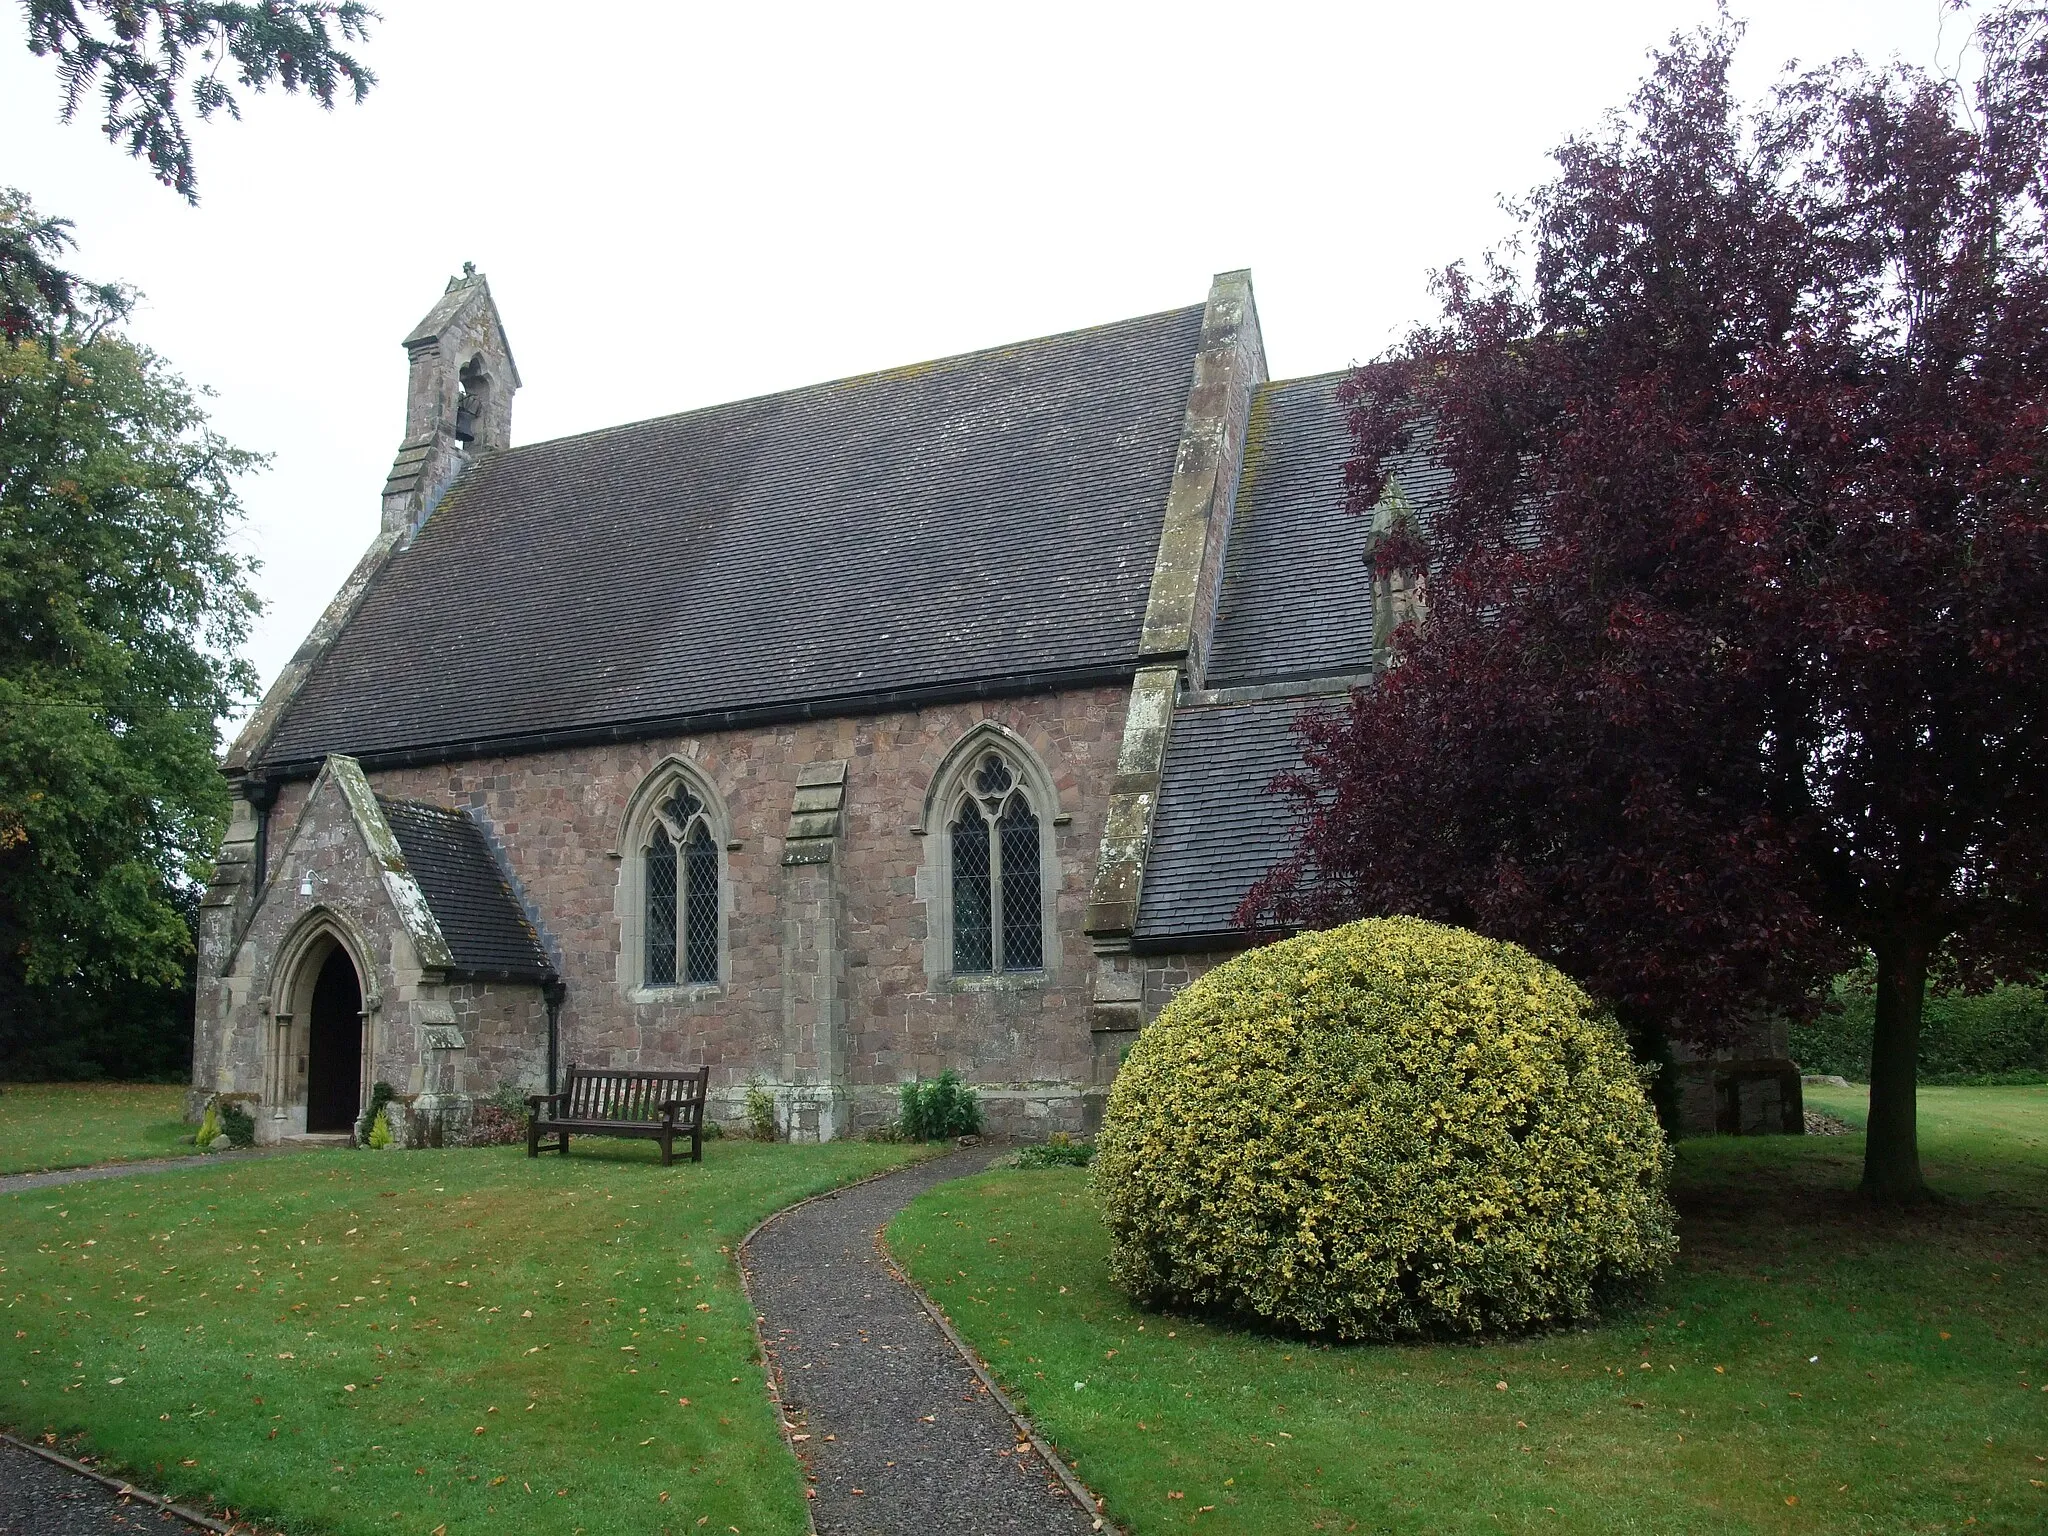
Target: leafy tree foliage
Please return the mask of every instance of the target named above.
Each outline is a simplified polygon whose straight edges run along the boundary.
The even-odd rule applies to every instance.
[[[1391,454],[1428,437],[1456,486],[1441,516],[1397,518],[1371,554],[1377,570],[1427,580],[1427,622],[1402,628],[1384,681],[1306,727],[1299,851],[1247,901],[1247,920],[1327,923],[1364,912],[1442,917],[1527,945],[1582,980],[1636,1026],[1711,1042],[1747,1016],[1805,1012],[1856,950],[1877,958],[1866,1193],[1907,1200],[1923,1192],[1914,1121],[1917,1042],[1928,967],[1939,959],[1981,979],[2029,974],[2048,950],[2048,493],[2048,166],[2048,10],[2005,3],[1976,24],[1982,78],[1970,91],[1899,63],[1877,70],[1852,59],[1787,78],[1760,108],[1744,110],[1727,85],[1736,27],[1673,40],[1624,112],[1557,151],[1557,175],[1525,203],[1520,247],[1439,275],[1442,315],[1345,388],[1357,449],[1346,475],[1355,511],[1381,506]]]
[[[7,987],[0,1003],[0,1078],[9,1081],[74,1081],[108,1078],[130,1081],[183,1081],[191,1076],[197,954],[189,950],[177,981],[166,981],[160,972],[79,975],[42,986]],[[196,935],[198,887],[189,885],[164,894],[190,932]]]
[[[353,0],[26,0],[30,52],[55,58],[64,95],[63,120],[71,121],[89,93],[98,90],[107,137],[148,162],[160,181],[196,204],[196,172],[180,98],[206,120],[221,111],[239,119],[240,102],[220,71],[232,64],[234,84],[258,93],[274,84],[287,93],[305,92],[330,110],[338,91],[363,101],[376,78],[339,44],[366,38],[377,13]],[[83,319],[89,312],[124,308],[121,290],[87,283],[56,263],[72,243],[70,220],[37,218],[20,195],[0,188],[0,340],[10,344],[30,332]],[[195,62],[204,69],[187,77]]]
[[[56,259],[74,245],[70,220],[40,217],[20,193],[0,187],[0,340],[11,343],[27,335],[54,336],[54,328],[86,320],[91,313],[124,310],[128,299],[117,286],[90,284],[56,265]]]
[[[229,804],[216,765],[220,722],[253,685],[246,664],[233,658],[257,605],[246,581],[252,565],[231,543],[241,510],[234,481],[261,461],[214,435],[194,394],[155,354],[118,334],[119,304],[65,319],[47,307],[34,334],[0,343],[0,1014],[14,1025],[1,1045],[15,1058],[134,983],[176,990],[185,983],[191,938],[186,887],[203,876]],[[12,206],[34,217],[17,193]]]
[[[147,162],[162,183],[196,203],[196,177],[183,111],[188,107],[206,121],[219,111],[240,118],[236,87],[259,93],[274,84],[287,93],[304,92],[330,110],[338,92],[361,102],[375,83],[375,76],[342,46],[365,39],[377,13],[353,0],[25,0],[31,53],[55,58],[64,95],[63,120],[70,121],[90,94],[98,95],[106,137]]]

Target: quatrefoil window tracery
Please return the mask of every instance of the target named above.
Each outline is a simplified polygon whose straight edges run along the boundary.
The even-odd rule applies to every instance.
[[[981,757],[961,792],[948,828],[951,858],[952,963],[955,974],[1037,971],[1044,965],[1044,950],[1040,821],[1017,771],[1002,755],[991,751]]]
[[[646,938],[645,979],[648,985],[715,984],[719,979],[719,849],[703,802],[681,785],[656,810],[644,855],[646,871]]]

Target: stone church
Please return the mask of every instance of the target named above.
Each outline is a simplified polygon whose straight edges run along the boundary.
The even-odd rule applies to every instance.
[[[510,446],[518,367],[484,277],[458,277],[409,336],[405,434],[384,487],[380,532],[227,754],[235,811],[203,909],[193,1092],[247,1095],[263,1138],[346,1133],[380,1080],[401,1095],[412,1139],[458,1136],[479,1096],[539,1090],[567,1064],[711,1068],[713,1114],[736,1119],[750,1085],[771,1090],[784,1133],[801,1140],[853,1135],[893,1118],[901,1082],[953,1068],[977,1086],[996,1133],[1092,1130],[1122,1051],[1174,990],[1242,945],[1232,912],[1287,842],[1288,812],[1264,787],[1294,761],[1293,719],[1370,678],[1401,593],[1376,593],[1340,489],[1348,442],[1333,376],[1270,381],[1248,273],[1218,275],[1201,305],[538,444]],[[1443,472],[1419,461],[1395,474],[1411,507],[1441,500]]]

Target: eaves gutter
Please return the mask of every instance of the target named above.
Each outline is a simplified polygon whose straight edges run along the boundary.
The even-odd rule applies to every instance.
[[[1131,940],[1132,952],[1138,954],[1210,953],[1218,951],[1250,948],[1284,934],[1256,933],[1235,927],[1225,929],[1167,933],[1134,933]]]
[[[483,983],[504,982],[544,986],[558,978],[552,969],[539,969],[531,967],[476,967],[457,965],[445,968],[443,973],[450,981]]]
[[[969,701],[1128,683],[1138,668],[1133,661],[844,695],[723,710],[702,710],[621,722],[446,741],[351,753],[366,771],[416,767],[489,757],[519,756],[578,747],[614,744],[665,736],[699,734],[851,715],[893,713]],[[259,763],[249,771],[249,777],[281,782],[315,777],[328,754],[315,757]]]

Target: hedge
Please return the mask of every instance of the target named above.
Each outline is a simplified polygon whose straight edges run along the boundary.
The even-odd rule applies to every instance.
[[[2005,985],[1975,996],[1931,986],[1924,1006],[1920,1060],[1920,1081],[1933,1085],[2048,1081],[2048,1005],[2039,986]],[[1793,1026],[1790,1053],[1804,1071],[1868,1081],[1875,1000],[1874,968],[1868,966],[1837,979],[1827,1010],[1810,1024]]]
[[[1180,993],[1138,1038],[1114,1084],[1097,1146],[1094,1182],[1112,1238],[1111,1277],[1147,1305],[1223,1313],[1286,1331],[1362,1340],[1523,1329],[1583,1317],[1615,1295],[1638,1293],[1661,1274],[1677,1248],[1665,1184],[1671,1157],[1621,1033],[1568,978],[1516,946],[1413,919],[1374,919],[1256,949],[1213,970]]]

